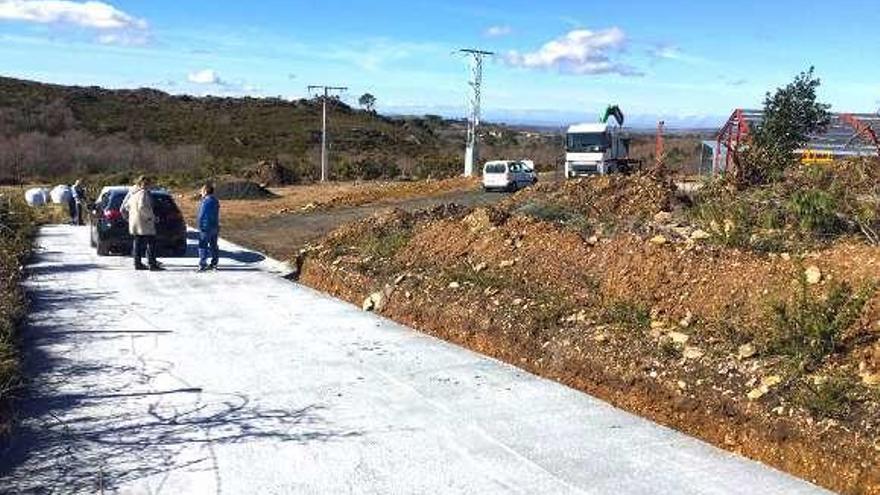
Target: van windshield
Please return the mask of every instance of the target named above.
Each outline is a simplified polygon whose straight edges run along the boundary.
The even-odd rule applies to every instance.
[[[496,163],[492,164],[487,164],[485,173],[489,174],[493,174],[506,173],[506,165],[501,163]]]

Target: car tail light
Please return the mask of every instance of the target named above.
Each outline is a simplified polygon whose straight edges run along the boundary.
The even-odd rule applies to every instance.
[[[120,210],[112,209],[108,209],[103,212],[103,218],[107,221],[113,221],[122,218],[122,214]]]
[[[508,173],[506,173],[506,180],[508,181],[512,180],[512,174]]]

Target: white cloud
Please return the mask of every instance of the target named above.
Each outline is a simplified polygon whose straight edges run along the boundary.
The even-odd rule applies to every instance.
[[[639,76],[643,74],[633,67],[614,60],[613,56],[625,51],[627,40],[625,33],[616,26],[608,29],[597,31],[582,29],[573,30],[561,37],[548,42],[535,51],[526,53],[512,51],[504,55],[504,60],[511,65],[521,67],[539,69],[556,69],[562,72],[583,75],[616,74],[627,76]]]
[[[499,37],[506,36],[512,33],[513,31],[511,27],[506,25],[499,25],[495,26],[491,26],[484,31],[484,35],[488,37]]]
[[[148,44],[150,37],[147,32],[139,31],[118,31],[114,32],[104,33],[97,36],[96,40],[100,43],[106,45],[136,46]]]
[[[130,15],[106,3],[98,1],[79,2],[64,0],[0,0],[0,20],[8,20],[32,22],[47,24],[69,24],[81,27],[103,30],[128,29],[147,29],[147,22]]]
[[[673,45],[661,44],[650,48],[648,51],[651,56],[656,58],[672,60],[678,60],[682,58],[682,54],[679,48]]]
[[[656,60],[668,60],[681,62],[691,64],[699,64],[704,62],[704,59],[684,53],[679,47],[671,44],[661,43],[650,47],[647,51],[649,56]]]
[[[223,82],[216,71],[212,69],[205,69],[189,73],[187,77],[188,81],[195,84],[204,84],[206,85],[211,84],[222,85]]]

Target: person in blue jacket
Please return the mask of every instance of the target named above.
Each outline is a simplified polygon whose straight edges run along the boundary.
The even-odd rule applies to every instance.
[[[202,199],[198,210],[197,223],[199,230],[199,271],[216,270],[218,265],[219,257],[218,239],[219,235],[219,214],[220,204],[218,199],[214,195],[214,186],[208,182],[201,188],[201,195]],[[208,258],[210,254],[210,264],[208,264]]]

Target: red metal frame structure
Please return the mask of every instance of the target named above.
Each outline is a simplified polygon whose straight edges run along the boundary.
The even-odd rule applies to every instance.
[[[840,120],[850,126],[856,131],[857,135],[867,138],[874,147],[877,148],[878,156],[880,156],[880,140],[871,125],[864,122],[852,114],[843,113],[845,114],[840,114]]]
[[[827,128],[809,136],[802,148],[795,151],[803,162],[817,163],[850,157],[867,156],[880,156],[880,139],[874,129],[880,129],[880,114],[870,114],[836,113],[831,115]],[[752,132],[763,119],[763,111],[736,109],[720,130],[717,136],[712,165],[713,175],[721,172],[738,173],[739,155],[752,139]]]
[[[760,120],[760,112],[756,111],[740,109],[736,109],[718,133],[715,154],[713,161],[713,173],[717,173],[721,168],[725,171],[730,171],[731,161],[735,167],[738,163],[738,154],[740,149],[740,145],[749,141],[751,136],[751,132],[750,123],[755,122]],[[722,168],[719,162],[722,151],[724,154],[724,165]]]
[[[659,170],[663,168],[665,157],[664,158],[665,150],[664,136],[665,126],[665,121],[658,121],[655,142],[655,167]]]

